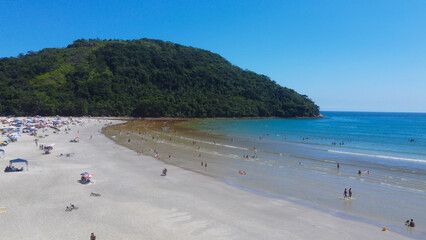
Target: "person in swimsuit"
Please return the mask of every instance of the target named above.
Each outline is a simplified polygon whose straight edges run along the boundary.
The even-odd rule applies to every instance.
[[[349,198],[353,197],[352,196],[352,191],[350,187],[349,192]]]
[[[345,187],[344,194],[344,199],[347,199],[347,189]]]

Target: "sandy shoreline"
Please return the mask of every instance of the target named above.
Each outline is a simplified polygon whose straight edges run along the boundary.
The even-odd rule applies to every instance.
[[[54,135],[50,129],[47,138],[39,140],[41,144],[55,143],[54,152],[45,156],[35,145],[34,138],[23,133],[19,141],[6,147],[6,158],[0,159],[3,169],[13,158],[23,158],[29,160],[29,171],[20,173],[0,173],[0,187],[2,194],[0,202],[0,215],[0,239],[88,239],[92,231],[101,239],[339,239],[407,239],[407,237],[394,233],[390,229],[384,232],[378,227],[359,222],[338,218],[320,211],[285,201],[263,197],[231,187],[210,177],[199,174],[166,164],[151,157],[138,155],[133,151],[118,145],[100,133],[100,129],[105,124],[92,120],[84,119],[86,126],[72,126],[69,135],[64,132]],[[95,184],[83,185],[78,182],[79,174],[85,170],[94,174]],[[78,210],[65,213],[65,207],[70,203],[80,206]],[[70,137],[81,137],[81,143],[69,143]],[[169,170],[166,177],[159,176],[164,166]],[[73,157],[56,157],[61,153],[74,153]],[[91,192],[101,193],[102,197],[90,197]]]

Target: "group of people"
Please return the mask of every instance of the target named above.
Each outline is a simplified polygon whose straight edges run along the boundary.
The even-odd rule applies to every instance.
[[[408,219],[405,223],[406,226],[409,227],[415,227],[415,224],[412,218],[410,222]]]
[[[351,199],[352,197],[352,190],[350,187],[348,192],[347,188],[345,188],[344,193],[344,199]]]
[[[82,175],[80,181],[80,182],[84,184],[89,183],[93,182],[92,181],[91,178],[85,175]]]
[[[364,170],[364,174],[366,174],[370,175],[370,171]],[[362,173],[360,169],[358,172],[358,175],[361,175]]]
[[[23,167],[19,168],[15,168],[14,166],[6,166],[5,170],[3,171],[8,172],[23,171],[24,169]]]

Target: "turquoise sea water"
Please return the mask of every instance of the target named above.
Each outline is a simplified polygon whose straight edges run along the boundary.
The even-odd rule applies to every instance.
[[[349,154],[360,154],[382,156],[376,160],[384,164],[399,165],[410,167],[414,166],[413,162],[418,162],[420,167],[425,167],[426,159],[426,114],[422,113],[374,113],[352,112],[323,112],[326,118],[318,119],[291,119],[225,120],[204,121],[197,124],[198,129],[214,129],[215,133],[254,139],[261,137],[266,140],[283,141],[307,144],[317,148]],[[330,145],[333,141],[337,145]],[[408,141],[414,138],[414,142]]]
[[[254,192],[286,199],[322,209],[336,215],[349,216],[381,226],[387,226],[404,234],[420,239],[426,239],[426,113],[373,113],[351,112],[321,112],[327,117],[320,119],[241,119],[205,120],[197,122],[191,126],[201,131],[219,136],[218,144],[225,149],[213,164],[219,166],[215,175],[232,185]],[[355,197],[350,200],[342,200],[343,189],[352,187]],[[418,226],[413,230],[404,227],[403,222],[412,217]],[[247,175],[241,176],[230,172],[239,169],[246,171]],[[340,164],[339,170],[336,163]]]

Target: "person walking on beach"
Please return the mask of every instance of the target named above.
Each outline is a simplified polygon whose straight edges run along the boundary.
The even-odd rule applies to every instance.
[[[345,187],[344,194],[344,199],[347,199],[347,189]]]
[[[90,240],[96,240],[96,235],[95,237],[94,233],[91,233]]]
[[[350,187],[349,189],[349,198],[353,197],[352,196],[352,191]]]

